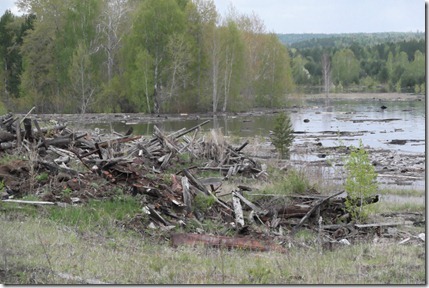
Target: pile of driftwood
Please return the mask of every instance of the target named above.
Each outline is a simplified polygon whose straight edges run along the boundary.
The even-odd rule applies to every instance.
[[[340,196],[340,192],[325,197],[314,193],[308,195],[291,195],[287,204],[265,206],[255,201],[250,201],[249,197],[254,191],[249,187],[238,185],[234,191],[225,191],[219,196],[223,181],[237,175],[264,180],[268,174],[260,163],[246,156],[242,151],[248,145],[247,141],[237,147],[230,146],[218,133],[212,132],[199,137],[199,128],[210,121],[206,121],[190,129],[182,129],[168,135],[156,127],[152,137],[132,136],[132,128],[126,133],[101,134],[97,131],[86,132],[70,130],[65,124],[51,123],[46,127],[41,127],[36,119],[27,116],[21,117],[8,114],[0,117],[0,152],[3,157],[20,156],[0,167],[0,177],[5,189],[1,201],[26,203],[38,205],[66,205],[84,203],[87,199],[112,197],[119,190],[141,198],[142,213],[121,224],[129,228],[142,231],[150,228],[168,231],[175,227],[191,225],[189,220],[200,225],[191,230],[198,234],[174,234],[170,237],[173,246],[185,244],[202,244],[263,251],[272,250],[285,252],[284,248],[272,239],[294,233],[302,226],[321,231],[333,242],[356,235],[361,227],[350,222],[350,217],[345,208],[345,198]],[[235,237],[204,234],[201,223],[206,219],[213,219],[224,224],[225,229],[217,234],[234,231]],[[204,209],[196,205],[198,194],[215,203]],[[41,201],[26,201],[18,198],[30,194],[39,196]],[[219,177],[197,177],[206,170],[218,172]],[[379,201],[378,195],[358,202],[365,205]]]

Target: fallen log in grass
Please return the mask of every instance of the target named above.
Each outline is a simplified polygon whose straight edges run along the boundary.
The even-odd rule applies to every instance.
[[[267,251],[274,251],[282,253],[287,253],[286,249],[279,245],[247,238],[243,238],[222,236],[218,236],[202,234],[172,234],[171,239],[171,246],[176,247],[183,245],[195,246],[200,244],[201,245],[218,248],[237,249],[242,249],[246,250],[266,252]]]

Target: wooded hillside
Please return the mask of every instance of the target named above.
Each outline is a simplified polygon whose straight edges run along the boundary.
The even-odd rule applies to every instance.
[[[301,87],[325,86],[325,80],[329,80],[329,92],[357,91],[404,92],[425,93],[425,49],[426,45],[424,33],[412,33],[393,32],[387,33],[329,34],[284,34],[278,35],[283,43],[290,42],[289,48],[292,58],[292,66],[295,83]]]

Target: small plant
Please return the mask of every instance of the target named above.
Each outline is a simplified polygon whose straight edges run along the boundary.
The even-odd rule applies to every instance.
[[[216,201],[214,197],[212,196],[207,196],[201,193],[198,193],[193,200],[194,202],[194,207],[197,209],[202,211],[203,212],[207,211]]]
[[[47,180],[48,180],[49,174],[46,172],[42,172],[42,173],[36,176],[35,179],[39,182],[43,182]]]
[[[71,188],[67,187],[64,187],[64,188],[61,192],[62,195],[66,197],[70,197],[70,196],[72,193],[73,192]]]
[[[273,133],[270,137],[272,142],[279,154],[281,158],[288,159],[290,156],[290,148],[292,144],[294,138],[293,133],[293,129],[292,124],[289,117],[284,113],[280,113],[275,120],[276,122]]]
[[[377,176],[374,166],[370,162],[367,152],[363,146],[362,141],[360,141],[359,148],[353,147],[345,165],[347,173],[347,176],[345,186],[345,191],[347,192],[348,196],[345,203],[347,211],[351,214],[352,219],[359,220],[364,220],[367,216],[368,209],[364,202],[366,197],[373,195],[377,191],[378,187],[376,180]]]
[[[308,179],[303,171],[301,171],[291,170],[288,174],[286,178],[287,183],[289,183],[290,189],[291,192],[297,194],[302,194],[306,192],[309,187],[310,189],[310,184]]]

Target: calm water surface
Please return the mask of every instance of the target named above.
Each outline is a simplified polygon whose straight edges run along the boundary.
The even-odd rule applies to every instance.
[[[293,124],[294,131],[305,132],[296,138],[295,142],[305,141],[302,136],[307,135],[318,137],[324,146],[338,146],[338,132],[352,132],[350,136],[341,137],[344,144],[357,146],[361,138],[365,146],[414,153],[425,153],[425,101],[390,101],[374,99],[362,100],[332,100],[328,104],[324,99],[308,101],[305,107],[290,108],[287,110]],[[252,116],[241,117],[235,116],[220,116],[202,127],[202,131],[207,131],[215,127],[221,128],[225,135],[249,137],[257,135],[262,136],[268,136],[275,124],[276,114],[269,113],[262,115],[256,114]],[[90,124],[91,128],[98,128],[110,130],[110,128],[118,132],[125,132],[132,125],[134,129],[134,135],[151,135],[155,124],[165,132],[173,132],[183,128],[190,128],[204,121],[203,119],[187,119],[179,121],[166,121],[158,123],[135,123],[137,122],[128,123],[124,120],[108,124]],[[388,144],[392,140],[407,140],[406,144],[402,145]],[[305,124],[304,119],[311,120]],[[379,107],[386,106],[384,110]]]

